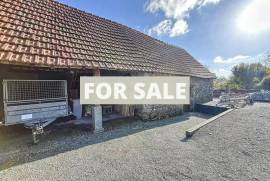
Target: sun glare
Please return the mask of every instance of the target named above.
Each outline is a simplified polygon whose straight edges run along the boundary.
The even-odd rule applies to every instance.
[[[250,4],[243,10],[237,20],[237,25],[239,29],[243,32],[250,33],[258,33],[268,31],[270,30],[270,0],[252,0]]]

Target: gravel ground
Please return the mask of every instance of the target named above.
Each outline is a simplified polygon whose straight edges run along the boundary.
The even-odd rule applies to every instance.
[[[236,110],[222,117],[201,129],[190,140],[185,140],[184,131],[209,117],[195,114],[187,114],[183,116],[165,120],[152,122],[134,122],[120,126],[113,127],[100,135],[92,135],[89,131],[64,129],[57,133],[53,132],[45,138],[36,147],[25,144],[26,138],[22,137],[22,142],[18,143],[20,138],[10,141],[2,140],[0,152],[0,165],[2,162],[2,171],[0,171],[0,180],[123,180],[246,180],[269,180],[270,176],[270,104],[262,103],[257,103],[252,106]]]
[[[190,143],[195,143],[198,150],[191,154],[197,157],[196,163],[201,166],[201,172],[206,173],[209,180],[250,180],[258,181],[256,180],[266,181],[270,180],[270,103],[257,103],[252,106],[248,106],[244,108],[236,110],[220,118],[202,129],[195,134]],[[203,156],[199,156],[197,151],[204,152]]]

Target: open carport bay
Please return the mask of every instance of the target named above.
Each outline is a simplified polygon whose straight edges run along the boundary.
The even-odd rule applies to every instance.
[[[28,146],[22,137],[11,141],[1,140],[0,159],[1,165],[0,180],[268,180],[270,176],[270,137],[269,133],[270,125],[270,104],[264,103],[256,103],[255,105],[233,111],[202,128],[189,139],[185,140],[185,130],[208,118],[206,115],[189,114],[171,119],[151,122],[132,122],[114,127],[99,135],[94,135],[86,131],[65,129],[50,134],[37,146]]]

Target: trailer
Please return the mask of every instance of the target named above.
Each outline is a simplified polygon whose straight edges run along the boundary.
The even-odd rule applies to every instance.
[[[38,135],[44,133],[44,128],[54,121],[60,117],[65,117],[69,115],[68,103],[67,84],[66,80],[3,80],[3,114],[3,118],[2,125],[7,126],[21,124],[28,128],[32,129],[33,141],[35,144],[38,143]]]

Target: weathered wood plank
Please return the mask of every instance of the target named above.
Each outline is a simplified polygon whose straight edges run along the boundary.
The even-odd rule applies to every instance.
[[[206,121],[196,125],[197,126],[195,126],[191,128],[186,131],[186,137],[190,137],[197,131],[204,126],[210,123],[223,116],[233,111],[235,109],[230,109],[226,111],[211,118]]]

